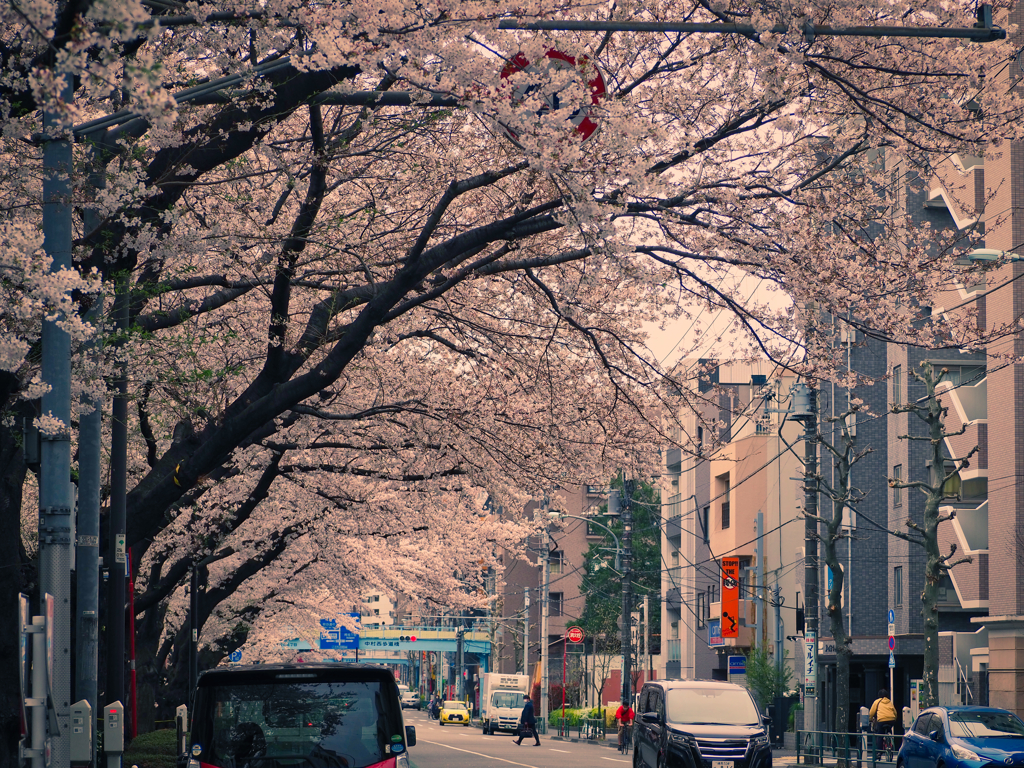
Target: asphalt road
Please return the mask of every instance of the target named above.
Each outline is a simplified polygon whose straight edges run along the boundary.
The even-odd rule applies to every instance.
[[[417,744],[408,751],[414,768],[508,768],[515,765],[524,768],[626,768],[631,765],[631,756],[619,755],[617,751],[608,747],[548,740],[542,733],[540,747],[535,747],[532,739],[524,740],[521,746],[515,746],[513,735],[503,733],[484,737],[480,728],[473,726],[442,726],[428,720],[425,712],[405,710],[405,724],[416,726]]]

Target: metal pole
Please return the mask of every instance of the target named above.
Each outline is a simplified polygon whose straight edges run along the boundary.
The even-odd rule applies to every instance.
[[[806,680],[805,711],[811,714],[811,730],[819,731],[817,642],[819,626],[819,593],[817,521],[813,518],[817,517],[817,425],[816,390],[809,388],[809,416],[804,419],[805,460],[805,501],[805,571],[804,575],[806,636],[813,645],[806,651],[815,659],[813,667],[814,674]]]
[[[623,544],[622,613],[621,643],[622,649],[622,674],[621,703],[628,707],[631,703],[631,611],[633,599],[632,590],[632,519],[631,508],[632,480],[624,480],[623,485],[624,494],[622,515],[624,531],[623,536]]]
[[[77,637],[75,687],[75,699],[87,701],[95,714],[102,709],[98,700],[99,594],[99,559],[102,404],[95,400],[84,400],[84,408],[92,408],[91,412],[81,414],[79,430],[79,484],[77,534]],[[98,296],[86,319],[93,323],[98,320],[103,299]],[[96,765],[96,756],[94,748],[91,763]],[[95,731],[95,717],[88,726]]]
[[[549,650],[548,646],[549,618],[549,563],[550,535],[545,522],[541,568],[542,576],[541,617],[540,636],[541,645],[540,652],[541,668],[540,717],[541,729],[545,730],[548,721],[549,703]]]
[[[641,682],[647,682],[650,678],[650,665],[651,661],[650,646],[650,629],[649,596],[644,594],[643,603],[644,637],[644,659],[643,678]]]
[[[31,764],[32,768],[44,768],[47,712],[46,699],[46,679],[45,616],[33,616],[32,621],[32,637],[31,696],[35,702],[30,711],[31,723],[30,745],[32,750]]]
[[[125,624],[126,584],[126,495],[127,473],[127,372],[123,363],[119,363],[112,407],[110,475],[111,484],[107,565],[108,574],[107,625],[107,671],[106,702],[125,701]],[[114,312],[116,328],[119,334],[127,333],[129,317],[129,282],[127,276],[121,276],[115,287]]]
[[[523,674],[529,675],[529,667],[528,669],[529,657],[528,647],[529,639],[530,598],[529,596],[530,588],[525,586],[525,593],[524,602],[525,606],[524,615],[525,616],[524,623],[523,661]]]
[[[58,732],[50,734],[50,757],[47,768],[66,768],[70,765],[71,643],[71,607],[70,572],[71,568],[73,495],[71,480],[71,404],[70,335],[60,327],[66,318],[59,309],[45,317],[42,324],[42,347],[41,376],[50,389],[42,398],[42,416],[58,420],[41,430],[39,494],[39,586],[40,604],[47,592],[54,597],[53,656],[53,680],[49,681],[53,694]],[[43,184],[43,241],[45,252],[52,260],[50,269],[53,274],[72,269],[72,145],[69,131],[58,114],[47,111],[44,115]],[[59,94],[64,101],[74,98],[68,76],[63,76]]]
[[[759,510],[755,518],[755,565],[750,574],[751,578],[755,581],[753,593],[755,632],[753,634],[753,640],[755,647],[764,648],[763,640],[766,634],[762,622],[762,607],[763,563],[764,552],[763,543],[763,513]]]

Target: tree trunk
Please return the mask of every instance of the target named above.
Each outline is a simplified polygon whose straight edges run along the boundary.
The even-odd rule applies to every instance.
[[[0,568],[0,635],[0,658],[8,660],[0,666],[0,762],[0,768],[14,768],[19,765],[18,759],[20,691],[19,666],[13,661],[20,658],[17,618],[19,614],[18,593],[34,591],[34,577],[21,543],[21,523],[22,489],[27,471],[21,446],[20,418],[16,418],[12,427],[0,421],[0,530],[4,531],[0,539],[0,561],[5,567]]]

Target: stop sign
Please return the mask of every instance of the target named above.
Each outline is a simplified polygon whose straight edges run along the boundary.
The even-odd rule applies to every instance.
[[[583,629],[577,626],[572,626],[567,629],[567,638],[569,642],[578,643],[583,643],[585,636]]]

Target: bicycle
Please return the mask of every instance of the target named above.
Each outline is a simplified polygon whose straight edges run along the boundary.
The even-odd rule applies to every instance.
[[[895,757],[896,751],[894,745],[894,740],[892,732],[882,733],[881,744],[881,750],[886,762],[893,762]]]
[[[621,725],[618,731],[618,750],[620,754],[628,754],[629,750],[632,725]]]

